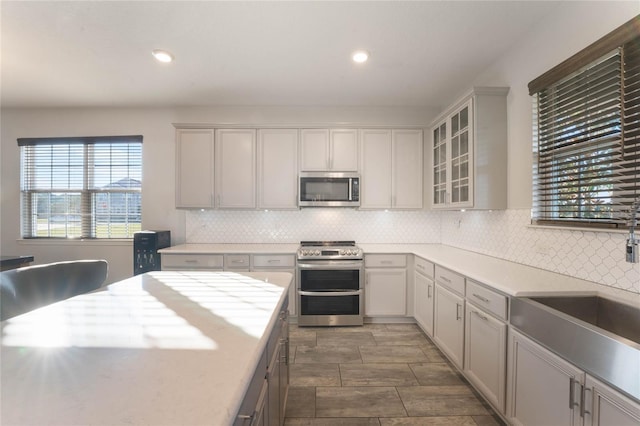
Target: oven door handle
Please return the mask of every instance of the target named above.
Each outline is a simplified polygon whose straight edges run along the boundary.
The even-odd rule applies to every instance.
[[[323,291],[298,291],[298,294],[302,296],[320,297],[325,296],[357,296],[362,294],[362,290],[355,291],[329,291],[331,292]]]
[[[350,269],[359,270],[363,266],[363,262],[360,260],[349,261],[347,260],[342,260],[338,261],[321,261],[314,263],[300,263],[299,261],[297,265],[299,269],[324,270],[337,270]]]

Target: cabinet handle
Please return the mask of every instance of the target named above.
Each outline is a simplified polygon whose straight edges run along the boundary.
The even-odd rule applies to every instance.
[[[393,262],[389,260],[383,260],[379,263],[386,265],[391,265]]]
[[[235,260],[232,260],[231,263],[234,264],[244,264],[245,262],[245,260],[239,259]]]
[[[183,261],[185,262],[183,263],[192,264],[197,264],[198,262],[198,260],[192,259],[187,259]]]
[[[592,390],[588,388],[583,384],[581,384],[581,388],[580,407],[580,416],[584,418],[586,413],[587,414],[591,414],[591,412],[587,410],[586,409],[586,392],[590,391]]]
[[[488,303],[490,302],[489,299],[483,297],[477,294],[473,293],[472,295],[476,298],[482,301],[483,302]]]
[[[423,270],[425,269],[423,265],[421,264],[416,264],[416,266],[415,264],[416,268]]]
[[[487,317],[482,315],[477,311],[473,310],[472,312],[481,319],[485,321],[488,321],[488,318]]]
[[[269,262],[268,263],[272,264],[276,263],[280,263],[280,260],[278,259],[272,259],[267,261]]]
[[[438,277],[443,281],[449,283],[451,283],[451,280],[449,278],[442,276]]]
[[[432,287],[429,283],[428,288],[428,298],[431,298],[432,296],[431,291]]]
[[[461,305],[457,303],[456,304],[456,320],[461,320],[460,311]]]
[[[572,377],[569,378],[570,383],[569,402],[569,408],[572,409],[576,406],[580,405],[579,404],[575,402],[575,388],[576,380]]]

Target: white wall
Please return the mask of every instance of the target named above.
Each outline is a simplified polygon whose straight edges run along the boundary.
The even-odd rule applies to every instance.
[[[174,208],[175,190],[175,130],[172,123],[204,123],[235,124],[239,123],[300,125],[332,123],[336,124],[387,125],[414,125],[427,124],[437,111],[420,108],[374,107],[217,107],[211,108],[71,109],[0,109],[1,138],[0,253],[15,255],[34,255],[36,263],[85,258],[103,258],[109,261],[109,283],[132,275],[131,242],[88,242],[76,241],[48,242],[20,240],[19,153],[17,137],[39,137],[143,134],[143,187],[142,208],[144,229],[169,229],[172,233],[172,243],[185,243],[185,212]]]
[[[640,266],[626,264],[622,255],[623,236],[619,234],[535,229],[527,227],[531,198],[531,102],[527,88],[528,82],[628,20],[640,12],[640,2],[568,2],[546,19],[543,28],[533,28],[528,36],[514,41],[513,50],[479,76],[474,85],[511,86],[508,98],[509,144],[509,210],[505,212],[465,212],[461,218],[461,213],[433,212],[426,213],[388,212],[387,216],[373,212],[336,211],[326,224],[309,211],[291,212],[275,212],[266,220],[260,211],[232,214],[217,212],[186,212],[174,209],[174,129],[171,123],[323,124],[330,123],[401,125],[429,124],[439,111],[412,108],[240,107],[153,109],[0,110],[1,130],[1,160],[0,253],[5,254],[34,254],[38,263],[68,259],[93,257],[109,259],[111,270],[109,280],[113,281],[131,275],[131,244],[117,245],[78,242],[61,244],[24,243],[19,241],[19,153],[16,142],[17,137],[125,134],[142,134],[144,163],[143,178],[143,227],[147,229],[171,229],[174,244],[189,241],[228,242],[237,239],[241,242],[295,242],[308,233],[305,223],[323,224],[316,231],[318,236],[349,235],[362,242],[427,242],[440,242],[571,275],[577,275],[603,284],[640,292]],[[294,225],[290,233],[270,233],[272,223]]]
[[[515,42],[513,49],[477,78],[475,85],[509,86],[508,105],[508,212],[482,212],[448,213],[443,215],[441,231],[443,243],[597,282],[606,285],[640,293],[640,264],[625,263],[624,250],[626,235],[614,232],[591,232],[579,230],[560,230],[529,227],[532,195],[532,101],[527,86],[529,82],[602,37],[640,13],[640,1],[606,2],[569,2],[546,18],[544,27],[532,30],[528,36]]]

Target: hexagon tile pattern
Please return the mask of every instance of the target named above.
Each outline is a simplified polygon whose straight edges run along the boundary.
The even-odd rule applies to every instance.
[[[626,234],[618,232],[598,232],[578,230],[538,228],[530,226],[530,209],[518,209],[495,211],[360,211],[352,209],[324,209],[320,208],[289,211],[188,211],[186,215],[186,239],[188,243],[296,243],[302,240],[354,240],[360,243],[441,243],[515,262],[532,266],[618,288],[640,293],[640,264],[625,263],[624,256]]]

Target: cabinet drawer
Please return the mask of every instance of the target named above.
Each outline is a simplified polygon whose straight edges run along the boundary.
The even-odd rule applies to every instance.
[[[504,296],[475,282],[471,280],[467,279],[467,287],[466,292],[467,300],[471,302],[478,307],[488,312],[493,314],[499,318],[505,320],[507,319],[507,298]]]
[[[415,270],[425,276],[434,279],[434,264],[426,260],[416,256],[415,259]]]
[[[163,269],[222,269],[223,265],[223,255],[199,254],[162,254],[162,265]]]
[[[295,255],[252,255],[252,264],[254,268],[277,268],[286,267],[291,268],[295,267]]]
[[[464,276],[437,265],[436,264],[435,269],[436,282],[451,290],[459,295],[464,296],[465,294],[465,280]]]
[[[372,254],[368,255],[365,255],[365,267],[406,267],[406,255],[402,254]]]
[[[241,254],[224,254],[224,266],[226,270],[241,269],[249,269],[249,259],[250,259],[249,255]]]

